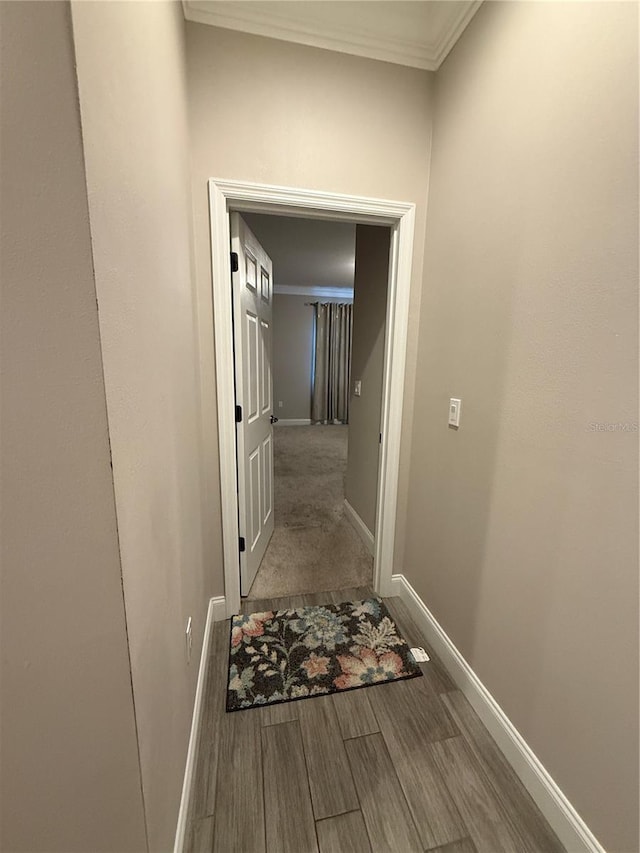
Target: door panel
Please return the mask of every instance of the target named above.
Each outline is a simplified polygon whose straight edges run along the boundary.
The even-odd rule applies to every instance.
[[[248,311],[245,315],[245,326],[246,334],[244,350],[245,354],[245,375],[247,391],[247,404],[246,409],[249,423],[258,418],[259,400],[259,349],[260,345],[259,336],[258,318]]]
[[[268,323],[261,319],[261,362],[262,402],[262,414],[271,413],[272,408],[271,393],[271,373],[270,354],[271,350],[270,327]]]
[[[247,277],[246,286],[255,291],[257,290],[257,261],[247,250],[246,255],[246,264],[247,268],[246,279]]]
[[[269,302],[271,298],[270,279],[270,275],[268,271],[263,266],[261,269],[261,295],[264,300]]]
[[[249,457],[249,502],[250,534],[249,541],[251,553],[254,551],[259,539],[262,527],[260,507],[261,485],[260,469],[261,465],[260,448],[257,448]]]
[[[236,403],[242,407],[242,417],[237,426],[238,501],[239,533],[245,540],[245,551],[240,554],[241,595],[248,593],[273,531],[274,525],[273,498],[273,444],[271,418],[272,410],[271,342],[272,317],[272,263],[239,214],[233,213],[230,217],[232,251],[238,254],[238,270],[232,276],[233,291]]]
[[[263,515],[263,524],[267,526],[272,510],[272,503],[273,485],[272,481],[273,471],[273,451],[272,453],[273,443],[270,435],[263,443],[263,489],[262,493],[263,497],[262,501]]]

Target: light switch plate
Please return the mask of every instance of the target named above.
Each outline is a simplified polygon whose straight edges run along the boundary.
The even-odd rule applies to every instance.
[[[457,398],[450,398],[448,422],[449,426],[457,428],[460,424],[461,406],[461,399]]]
[[[361,380],[355,380],[354,387],[354,395],[357,396],[361,396],[362,384]]]

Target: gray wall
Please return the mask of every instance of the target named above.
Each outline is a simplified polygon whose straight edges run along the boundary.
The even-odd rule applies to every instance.
[[[404,408],[396,565],[402,565],[408,467],[419,304],[420,300],[431,121],[432,73],[193,23],[187,23],[187,44],[196,266],[199,296],[198,317],[204,346],[200,354],[204,422],[210,427],[204,437],[203,477],[215,486],[219,482],[215,395],[215,365],[213,352],[209,225],[207,180],[214,176],[416,202],[416,240],[413,259],[406,382],[407,396]],[[219,489],[211,489],[205,507],[208,552],[215,567],[215,594],[223,594],[220,506]],[[251,103],[251,109],[238,109],[238,104]]]
[[[180,798],[207,605],[213,590],[213,565],[203,540],[202,428],[192,272],[183,11],[178,3],[74,2],[73,15],[108,415],[133,681],[150,849],[157,851],[172,848]],[[189,615],[193,621],[192,663],[187,664],[184,633]]]
[[[278,216],[266,214],[254,214],[244,212],[243,218],[255,236],[264,247],[273,263],[274,277],[274,286],[333,288],[353,288],[353,266],[355,243],[355,223],[349,222]]]
[[[2,645],[1,846],[3,850],[55,853],[146,850],[146,841],[126,633],[88,213],[69,5],[65,3],[0,3],[2,76],[1,80],[2,322]]]
[[[413,438],[405,568],[407,577],[607,850],[638,851],[638,433],[592,430],[592,423],[638,423],[638,6],[624,3],[493,3],[484,4],[438,73]],[[458,432],[447,428],[448,398],[463,398],[462,421]]]
[[[374,535],[375,529],[378,475],[379,440],[382,398],[388,269],[390,242],[390,229],[383,227],[358,225],[356,229],[356,253],[354,309],[350,401],[350,417],[348,455],[345,490],[348,501]],[[361,396],[353,394],[356,379],[362,381]]]
[[[307,296],[275,295],[273,309],[273,354],[274,414],[281,419],[308,419],[310,414],[313,322],[314,308],[304,304],[312,300]],[[279,407],[280,400],[283,405]]]

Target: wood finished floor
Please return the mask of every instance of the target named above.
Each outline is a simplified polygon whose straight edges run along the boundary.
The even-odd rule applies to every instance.
[[[404,637],[410,644],[426,647],[432,661],[421,665],[424,677],[323,697],[227,714],[225,709],[229,632],[229,621],[214,624],[205,703],[185,849],[190,853],[413,853],[421,850],[448,853],[558,853],[564,849],[461,692],[432,653],[399,598],[384,600]],[[366,588],[243,603],[244,612],[356,600],[373,594]]]

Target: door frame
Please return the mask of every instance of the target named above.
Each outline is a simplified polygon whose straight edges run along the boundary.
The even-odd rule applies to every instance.
[[[379,459],[373,586],[380,596],[390,596],[396,528],[396,517],[410,287],[414,235],[415,205],[411,203],[213,178],[208,181],[210,221],[212,290],[215,344],[217,409],[226,614],[229,618],[240,610],[239,530],[238,526],[234,362],[229,215],[230,211],[280,214],[308,218],[337,220],[390,226],[391,232],[389,274],[385,336],[381,431],[383,437]]]

